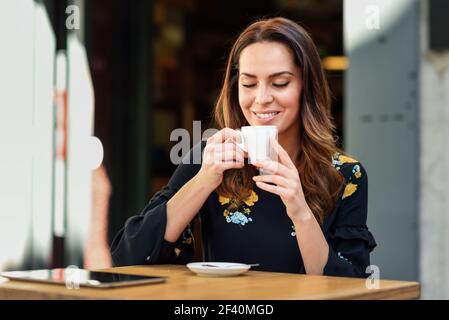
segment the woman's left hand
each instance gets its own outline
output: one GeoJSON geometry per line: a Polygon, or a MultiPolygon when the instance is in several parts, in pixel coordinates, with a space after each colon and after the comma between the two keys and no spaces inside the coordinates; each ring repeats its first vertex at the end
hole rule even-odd
{"type": "Polygon", "coordinates": [[[288,154],[275,139],[271,139],[271,144],[277,153],[278,161],[266,161],[253,163],[256,167],[261,168],[270,173],[265,175],[254,176],[253,179],[259,188],[280,196],[283,202],[286,207],[288,216],[294,221],[299,220],[313,216],[311,211],[305,199],[298,171],[288,154]],[[268,184],[270,183],[275,185],[268,184]]]}

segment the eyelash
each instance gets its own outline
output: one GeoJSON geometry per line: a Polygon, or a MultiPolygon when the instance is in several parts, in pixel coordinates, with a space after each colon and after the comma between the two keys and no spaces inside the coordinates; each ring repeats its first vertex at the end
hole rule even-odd
{"type": "MultiPolygon", "coordinates": [[[[281,84],[277,84],[273,83],[273,86],[278,88],[285,87],[290,83],[288,82],[281,84]]],[[[255,86],[257,84],[247,85],[242,84],[242,86],[243,86],[247,88],[251,88],[255,86]]]]}
{"type": "Polygon", "coordinates": [[[277,84],[273,83],[273,86],[280,88],[281,87],[286,87],[289,83],[290,82],[285,82],[287,83],[277,84]]]}

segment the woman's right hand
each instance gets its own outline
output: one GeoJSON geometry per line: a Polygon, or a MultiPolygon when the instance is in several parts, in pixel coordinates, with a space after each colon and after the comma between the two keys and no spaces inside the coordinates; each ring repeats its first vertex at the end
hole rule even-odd
{"type": "Polygon", "coordinates": [[[201,181],[215,190],[221,183],[223,179],[223,172],[229,169],[239,169],[244,167],[244,162],[245,152],[238,147],[235,142],[239,140],[239,135],[236,130],[228,128],[224,128],[209,138],[207,139],[207,143],[203,152],[203,159],[201,167],[198,173],[201,181]]]}

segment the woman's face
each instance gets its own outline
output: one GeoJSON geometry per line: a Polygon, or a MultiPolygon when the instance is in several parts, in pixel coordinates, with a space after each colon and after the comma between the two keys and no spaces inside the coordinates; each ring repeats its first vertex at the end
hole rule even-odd
{"type": "Polygon", "coordinates": [[[297,133],[299,126],[300,97],[302,89],[302,85],[300,71],[299,67],[295,65],[293,54],[287,46],[278,42],[258,42],[248,46],[242,51],[239,61],[239,80],[238,89],[239,103],[245,117],[250,125],[276,125],[280,135],[291,131],[297,133]]]}

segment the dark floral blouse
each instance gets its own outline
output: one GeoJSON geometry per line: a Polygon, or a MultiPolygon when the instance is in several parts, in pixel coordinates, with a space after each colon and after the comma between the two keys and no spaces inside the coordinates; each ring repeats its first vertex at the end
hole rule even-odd
{"type": "MultiPolygon", "coordinates": [[[[253,263],[260,264],[253,270],[277,272],[306,273],[298,245],[294,226],[286,213],[284,205],[280,197],[255,187],[250,196],[240,205],[236,201],[212,192],[194,219],[201,219],[203,247],[203,255],[206,261],[253,263]]],[[[111,251],[114,266],[152,264],[186,264],[193,259],[195,245],[191,225],[188,225],[178,240],[172,244],[164,239],[166,223],[166,203],[177,191],[199,171],[200,164],[189,164],[196,147],[204,149],[205,143],[195,145],[193,150],[177,168],[166,186],[155,194],[139,215],[129,218],[112,242],[111,251]]],[[[321,227],[329,246],[329,257],[324,269],[324,275],[336,276],[367,277],[366,269],[370,262],[370,252],[375,248],[376,242],[366,225],[367,217],[368,183],[366,171],[359,162],[344,155],[335,154],[331,163],[345,178],[345,187],[342,191],[333,211],[326,217],[321,227]]]]}

